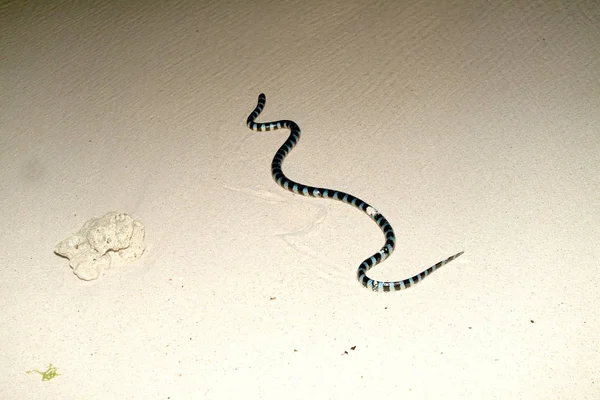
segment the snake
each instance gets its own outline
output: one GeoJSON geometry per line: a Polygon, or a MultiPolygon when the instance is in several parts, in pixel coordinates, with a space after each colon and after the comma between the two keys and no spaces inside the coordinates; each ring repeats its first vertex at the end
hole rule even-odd
{"type": "Polygon", "coordinates": [[[455,254],[435,264],[410,278],[394,281],[380,281],[369,277],[367,273],[370,269],[387,259],[395,249],[396,237],[393,228],[386,218],[372,206],[354,195],[338,190],[310,186],[296,182],[290,179],[283,173],[282,166],[284,160],[290,152],[297,144],[301,135],[301,130],[298,124],[290,120],[280,120],[268,122],[255,122],[265,107],[266,101],[265,93],[261,93],[258,97],[258,103],[247,119],[247,125],[251,130],[259,132],[270,131],[285,128],[289,129],[290,133],[287,139],[279,148],[272,159],[271,168],[272,177],[279,186],[295,194],[303,196],[336,200],[353,206],[369,216],[380,228],[385,238],[385,243],[378,252],[365,259],[357,269],[357,279],[364,287],[375,292],[394,292],[407,289],[417,284],[434,272],[462,255],[464,251],[455,254]]]}

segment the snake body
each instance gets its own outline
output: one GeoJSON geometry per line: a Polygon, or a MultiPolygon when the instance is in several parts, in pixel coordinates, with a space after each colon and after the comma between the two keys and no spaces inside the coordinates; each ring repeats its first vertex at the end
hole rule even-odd
{"type": "Polygon", "coordinates": [[[369,270],[389,257],[394,250],[396,241],[394,230],[386,218],[373,207],[364,201],[348,193],[336,190],[305,185],[289,179],[282,171],[282,162],[298,142],[301,134],[300,127],[294,122],[290,120],[281,120],[269,122],[258,123],[254,120],[262,113],[266,103],[266,95],[261,93],[258,98],[257,106],[247,118],[247,126],[252,130],[262,132],[286,128],[291,130],[290,134],[286,141],[279,147],[271,163],[271,171],[273,179],[283,188],[296,194],[310,197],[325,198],[341,201],[357,208],[366,214],[379,226],[385,237],[385,244],[379,251],[363,261],[357,269],[357,279],[363,286],[376,292],[391,292],[403,290],[414,286],[435,271],[464,253],[460,252],[441,261],[412,277],[397,281],[379,281],[371,278],[366,274],[369,270]]]}

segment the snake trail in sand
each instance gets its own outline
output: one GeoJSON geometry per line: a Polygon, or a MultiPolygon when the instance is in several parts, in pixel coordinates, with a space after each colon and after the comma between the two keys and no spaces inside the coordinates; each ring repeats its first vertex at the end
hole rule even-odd
{"type": "Polygon", "coordinates": [[[350,194],[336,190],[305,185],[289,179],[282,171],[282,162],[298,142],[301,134],[300,127],[294,122],[290,120],[281,120],[269,122],[258,123],[254,121],[264,109],[267,97],[261,93],[258,98],[257,106],[247,118],[247,126],[252,130],[261,132],[287,128],[291,131],[289,136],[276,152],[271,165],[271,172],[274,179],[281,187],[296,194],[310,197],[325,198],[341,201],[357,208],[365,213],[379,226],[385,237],[385,244],[379,251],[363,261],[357,269],[357,279],[365,287],[377,292],[390,292],[404,290],[420,282],[433,272],[460,256],[464,253],[462,251],[443,260],[412,277],[397,281],[379,281],[371,278],[366,274],[371,268],[380,263],[390,256],[395,247],[396,239],[393,228],[384,216],[366,202],[350,194]]]}

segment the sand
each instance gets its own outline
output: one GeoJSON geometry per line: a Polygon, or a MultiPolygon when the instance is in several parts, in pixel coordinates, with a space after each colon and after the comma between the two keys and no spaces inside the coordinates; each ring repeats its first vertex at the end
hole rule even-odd
{"type": "Polygon", "coordinates": [[[4,227],[0,234],[0,399],[596,399],[600,397],[600,12],[599,2],[402,2],[398,1],[182,2],[4,2],[0,9],[0,217],[4,227]],[[409,290],[382,295],[363,288],[356,279],[358,264],[381,248],[385,239],[376,225],[357,209],[338,202],[295,195],[280,188],[270,177],[270,160],[289,132],[253,132],[244,125],[261,91],[267,95],[267,106],[259,120],[292,119],[302,127],[302,138],[282,167],[290,178],[306,184],[344,190],[363,199],[385,215],[397,232],[396,252],[369,273],[375,279],[402,280],[463,249],[463,255],[409,290]],[[113,211],[130,214],[146,226],[146,249],[139,261],[106,271],[99,279],[85,283],[53,250],[56,244],[81,228],[85,221],[113,211]]]}

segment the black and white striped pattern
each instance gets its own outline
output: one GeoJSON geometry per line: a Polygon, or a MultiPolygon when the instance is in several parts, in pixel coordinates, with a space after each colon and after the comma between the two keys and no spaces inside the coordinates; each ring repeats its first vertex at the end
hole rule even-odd
{"type": "Polygon", "coordinates": [[[386,239],[384,246],[376,253],[362,262],[357,271],[357,277],[363,286],[377,292],[391,292],[406,289],[418,283],[436,270],[464,253],[460,252],[432,266],[418,274],[405,280],[388,282],[375,280],[368,277],[367,273],[371,268],[385,260],[394,251],[396,238],[392,227],[384,216],[371,206],[362,200],[350,194],[341,191],[304,185],[291,180],[285,176],[282,170],[282,162],[299,141],[301,131],[299,126],[291,120],[283,120],[261,123],[256,123],[255,120],[265,107],[266,97],[262,92],[258,98],[258,104],[247,119],[247,126],[254,131],[269,131],[284,128],[290,129],[291,133],[275,154],[271,166],[272,177],[283,188],[299,195],[322,198],[329,198],[347,203],[359,209],[369,216],[381,229],[386,239]]]}

